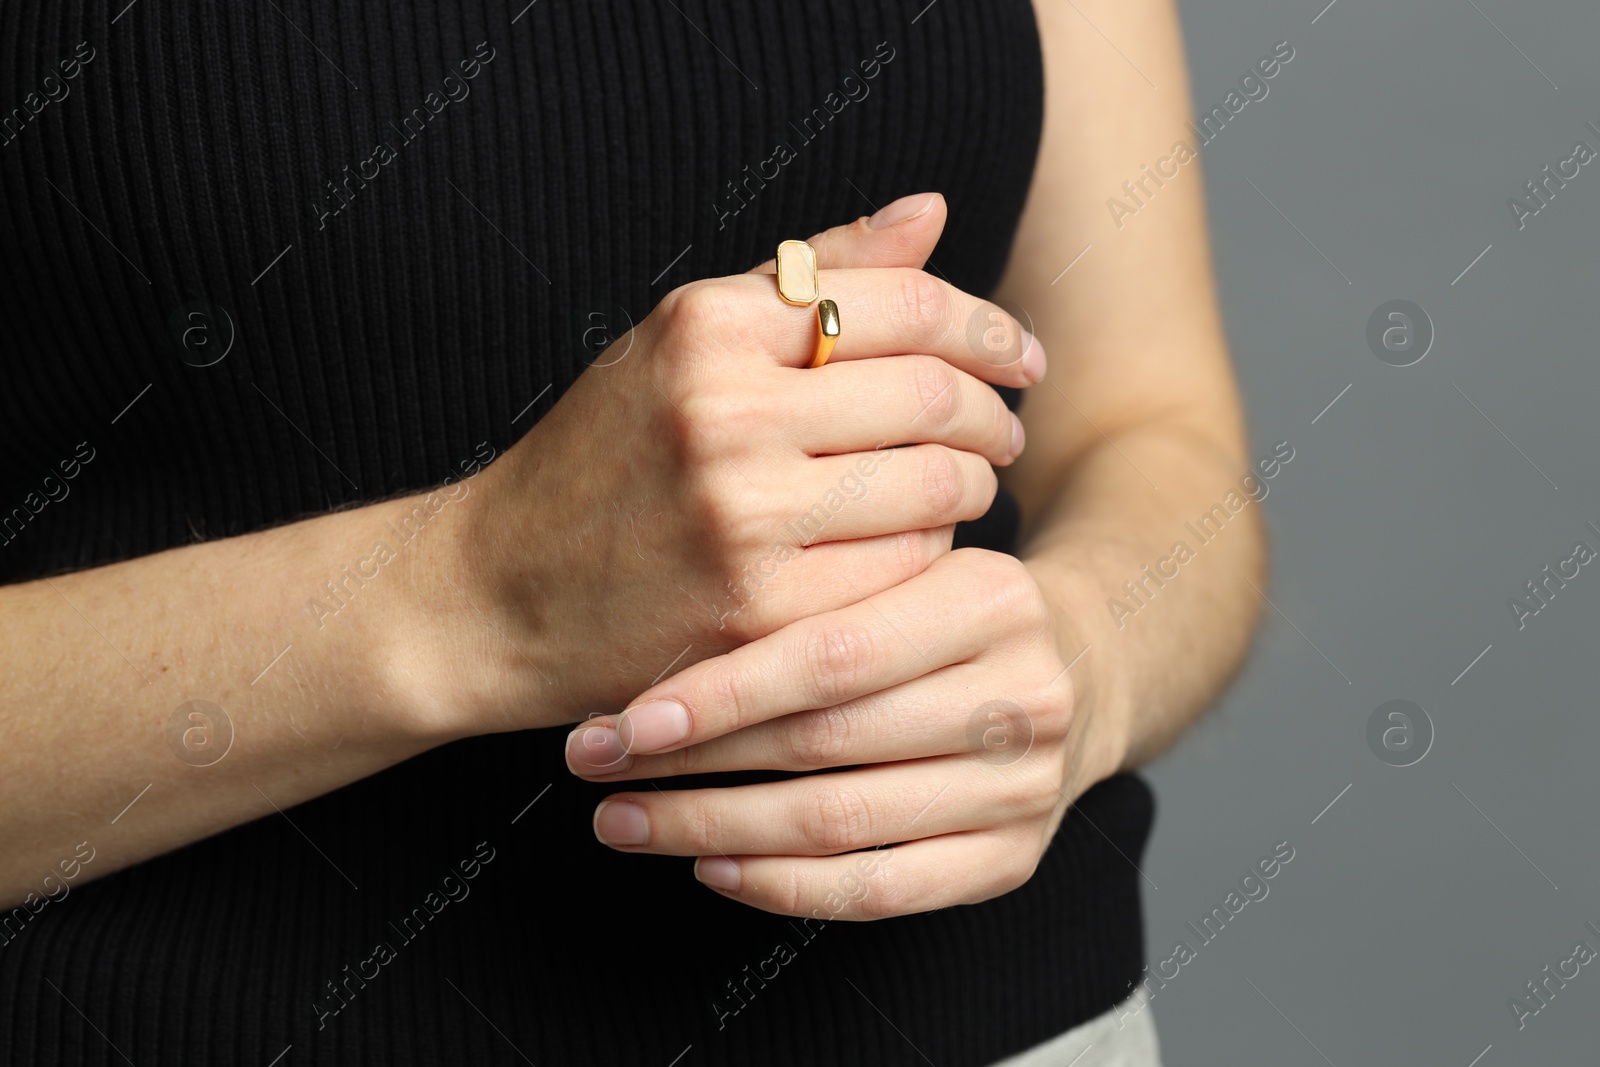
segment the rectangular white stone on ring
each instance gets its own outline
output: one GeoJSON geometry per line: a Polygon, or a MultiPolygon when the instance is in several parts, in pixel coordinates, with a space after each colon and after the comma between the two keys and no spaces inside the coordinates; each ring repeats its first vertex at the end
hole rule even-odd
{"type": "Polygon", "coordinates": [[[788,240],[779,244],[776,255],[777,281],[780,296],[787,303],[798,306],[807,306],[816,300],[819,294],[817,261],[815,251],[806,241],[788,240]]]}

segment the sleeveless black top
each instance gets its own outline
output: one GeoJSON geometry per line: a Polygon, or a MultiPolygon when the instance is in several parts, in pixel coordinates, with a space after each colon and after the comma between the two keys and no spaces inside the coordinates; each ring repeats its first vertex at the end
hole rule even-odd
{"type": "MultiPolygon", "coordinates": [[[[847,221],[911,191],[945,192],[951,220],[931,269],[981,295],[998,283],[1030,180],[1042,119],[1042,58],[1029,0],[534,0],[181,2],[0,4],[0,510],[0,579],[8,582],[115,561],[437,485],[486,441],[501,453],[557,400],[602,346],[684,280],[739,272],[770,256],[777,242],[847,221]],[[57,464],[93,453],[64,484],[57,464]]],[[[1087,793],[1025,888],[985,904],[877,923],[800,923],[733,904],[694,882],[688,860],[616,854],[594,842],[590,814],[609,787],[580,783],[563,767],[564,728],[457,742],[289,812],[271,816],[77,889],[0,940],[0,1062],[22,1064],[898,1064],[981,1065],[1046,1039],[1114,1005],[1140,976],[1139,858],[1153,813],[1141,780],[1119,776],[1087,793]]],[[[989,521],[962,529],[964,542],[1012,548],[1015,507],[1003,497],[989,521]]]]}

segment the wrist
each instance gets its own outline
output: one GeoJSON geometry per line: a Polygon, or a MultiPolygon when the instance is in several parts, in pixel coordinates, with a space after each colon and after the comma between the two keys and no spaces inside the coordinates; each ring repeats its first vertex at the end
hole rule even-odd
{"type": "Polygon", "coordinates": [[[360,560],[348,570],[366,581],[357,595],[371,598],[372,606],[351,629],[386,705],[399,727],[428,746],[485,733],[557,724],[547,680],[552,674],[536,634],[526,625],[526,614],[507,608],[499,574],[500,546],[484,538],[487,471],[475,477],[452,480],[434,489],[340,514],[345,528],[339,540],[360,560]]]}
{"type": "Polygon", "coordinates": [[[396,500],[333,513],[302,522],[245,536],[242,571],[217,574],[217,582],[239,590],[252,620],[241,625],[271,632],[273,648],[257,654],[275,659],[249,685],[266,694],[289,683],[307,705],[316,709],[316,724],[338,739],[382,750],[393,763],[451,739],[449,724],[429,705],[429,672],[415,640],[411,558],[385,523],[407,502],[396,500]]]}
{"type": "Polygon", "coordinates": [[[1069,566],[1040,556],[1024,561],[1049,605],[1058,652],[1063,664],[1071,664],[1069,676],[1073,685],[1074,720],[1082,755],[1080,765],[1087,777],[1078,791],[1130,768],[1134,734],[1133,707],[1127,660],[1120,652],[1120,646],[1104,628],[1094,624],[1103,608],[1098,602],[1098,591],[1088,576],[1069,566]]]}

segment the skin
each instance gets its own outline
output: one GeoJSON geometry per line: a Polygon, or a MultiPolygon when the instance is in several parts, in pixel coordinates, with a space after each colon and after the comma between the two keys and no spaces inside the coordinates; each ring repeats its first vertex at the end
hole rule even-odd
{"type": "Polygon", "coordinates": [[[850,604],[904,581],[950,548],[951,523],[983,514],[998,487],[991,463],[1008,465],[1022,446],[1020,425],[983,381],[1025,385],[1043,373],[1042,350],[1028,354],[1015,321],[1000,352],[975,351],[960,328],[983,303],[916,269],[943,225],[943,198],[923,195],[912,202],[926,212],[908,223],[911,235],[871,231],[863,221],[840,235],[851,247],[884,246],[888,252],[866,267],[827,241],[818,249],[824,290],[835,294],[847,328],[822,372],[806,368],[816,335],[816,310],[781,304],[765,271],[689,284],[666,297],[607,357],[603,373],[585,373],[520,446],[483,473],[483,502],[472,537],[492,556],[516,562],[489,588],[486,609],[539,646],[532,657],[553,684],[537,698],[568,721],[621,708],[681,656],[686,664],[729,650],[797,619],[850,604]],[[525,531],[549,523],[565,531],[529,553],[525,531]],[[571,669],[581,663],[617,665],[606,670],[571,669]]]}
{"type": "Polygon", "coordinates": [[[674,291],[571,388],[525,438],[480,473],[421,494],[0,590],[0,903],[38,910],[91,879],[328,792],[434,747],[466,736],[579,722],[594,709],[617,710],[671,665],[719,655],[799,619],[892,587],[949,552],[954,523],[986,511],[998,484],[991,464],[1009,465],[1022,446],[1020,426],[985,382],[1023,386],[1043,375],[1042,354],[1009,319],[1003,350],[973,352],[961,327],[980,303],[917,269],[944,224],[943,198],[921,195],[898,225],[874,230],[865,219],[814,238],[822,253],[852,268],[825,272],[849,329],[822,375],[809,369],[816,311],[779,303],[770,278],[754,274],[697,282],[674,291]],[[856,488],[817,520],[811,507],[839,485],[856,488]],[[194,718],[187,702],[200,699],[223,709],[194,718]]]}
{"type": "Polygon", "coordinates": [[[631,716],[594,718],[568,746],[577,772],[622,780],[711,767],[867,767],[741,790],[618,793],[595,820],[603,833],[638,800],[651,838],[627,850],[702,856],[697,874],[745,903],[775,911],[868,919],[987,898],[1020,884],[1084,787],[1159,752],[1210,699],[1240,659],[1258,606],[1244,578],[1260,583],[1261,530],[1249,509],[1121,630],[1103,603],[1236,483],[1247,461],[1212,289],[1196,163],[1118,232],[1103,205],[1139,164],[1167,154],[1188,112],[1176,18],[1164,2],[1040,4],[1049,76],[1048,121],[1042,158],[1001,298],[1031,311],[1037,342],[1002,315],[999,352],[973,352],[964,338],[975,304],[918,272],[944,223],[942,199],[913,198],[926,212],[883,231],[859,222],[814,238],[846,327],[832,364],[803,371],[814,326],[806,309],[781,309],[766,278],[719,279],[678,290],[632,334],[618,363],[586,373],[524,440],[479,475],[441,490],[0,591],[0,900],[31,903],[55,894],[79,841],[95,847],[74,885],[329,791],[456,737],[566,723],[629,706],[631,716]],[[1023,560],[949,547],[950,524],[985,510],[996,482],[985,460],[1000,465],[1023,505],[1029,533],[1023,560]],[[420,505],[428,524],[330,619],[308,615],[306,603],[420,505]],[[179,704],[199,697],[224,707],[235,733],[225,757],[202,768],[175,757],[167,726],[179,704]],[[824,540],[782,539],[784,526],[850,473],[836,449],[864,458],[906,442],[829,521],[824,540]],[[1056,359],[1025,407],[1027,453],[982,381],[1022,386],[1038,379],[1045,349],[1056,359]],[[857,845],[886,848],[865,868],[866,892],[834,909],[831,889],[863,871],[857,845]],[[1163,81],[1153,91],[1080,20],[1079,11],[1163,81]],[[683,701],[687,731],[673,718],[641,710],[658,695],[683,701]],[[1091,240],[1095,249],[1053,286],[1062,265],[1091,240]],[[766,577],[773,548],[785,549],[785,564],[766,577]],[[688,668],[651,686],[676,657],[688,668]]]}
{"type": "Polygon", "coordinates": [[[696,876],[720,893],[778,914],[866,920],[985,900],[1025,883],[1077,797],[1095,783],[1156,756],[1204,709],[1242,659],[1259,610],[1265,551],[1259,508],[1246,506],[1138,611],[1118,621],[1106,603],[1189,536],[1184,526],[1224,499],[1251,468],[1212,280],[1198,162],[1188,162],[1119,229],[1105,204],[1142,165],[1169,156],[1190,112],[1179,22],[1168,0],[1041,0],[1037,7],[1047,68],[1047,115],[1040,161],[999,301],[1027,309],[1051,358],[1048,380],[1030,391],[1022,412],[1029,448],[1003,475],[1022,505],[1027,532],[1021,560],[977,550],[952,551],[906,582],[833,612],[811,616],[649,687],[622,716],[595,719],[569,738],[568,765],[584,778],[623,781],[720,770],[854,768],[770,784],[724,789],[618,791],[596,810],[596,835],[623,850],[697,857],[696,876]],[[1153,88],[1130,64],[1161,75],[1153,88]],[[1086,244],[1093,248],[1064,275],[1061,271],[1086,244]]]}

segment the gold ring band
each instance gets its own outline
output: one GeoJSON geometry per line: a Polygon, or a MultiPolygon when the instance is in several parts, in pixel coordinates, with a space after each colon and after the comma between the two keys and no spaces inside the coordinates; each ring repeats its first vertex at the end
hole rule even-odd
{"type": "Polygon", "coordinates": [[[835,302],[829,299],[821,299],[818,304],[817,312],[818,324],[818,338],[814,357],[810,365],[811,369],[821,367],[828,361],[836,345],[840,335],[840,321],[838,308],[835,302]]]}

